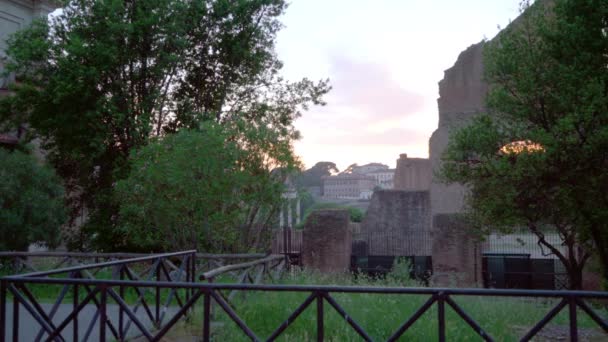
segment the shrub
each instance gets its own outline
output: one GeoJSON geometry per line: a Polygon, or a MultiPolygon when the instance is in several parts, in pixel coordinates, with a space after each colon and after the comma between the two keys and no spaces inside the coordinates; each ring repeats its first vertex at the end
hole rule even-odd
{"type": "Polygon", "coordinates": [[[66,220],[66,212],[64,204],[64,190],[59,179],[51,168],[40,164],[31,156],[19,151],[10,152],[0,148],[0,250],[12,250],[25,251],[31,243],[37,243],[53,248],[60,243],[60,227],[66,220]]]}

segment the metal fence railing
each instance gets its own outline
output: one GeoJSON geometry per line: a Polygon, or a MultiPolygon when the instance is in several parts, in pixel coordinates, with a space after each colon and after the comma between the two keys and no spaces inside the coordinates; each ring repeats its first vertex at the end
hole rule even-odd
{"type": "MultiPolygon", "coordinates": [[[[71,323],[73,341],[78,341],[80,336],[85,341],[89,339],[97,322],[106,322],[115,340],[125,340],[134,324],[141,332],[143,326],[142,317],[158,328],[162,325],[170,305],[182,306],[191,298],[192,290],[181,292],[172,290],[161,299],[161,293],[157,287],[153,292],[147,293],[145,288],[140,287],[135,283],[148,281],[179,282],[193,283],[195,279],[196,250],[173,253],[157,254],[133,258],[59,268],[16,275],[3,278],[0,288],[0,326],[2,330],[0,341],[4,341],[7,326],[6,303],[8,294],[13,298],[12,313],[12,341],[35,340],[65,341],[62,331],[71,323]],[[21,307],[25,308],[26,317],[31,317],[40,327],[28,327],[28,332],[32,332],[31,328],[38,329],[34,335],[20,338],[21,307]],[[96,308],[92,319],[84,330],[79,328],[79,314],[89,303],[96,308]],[[60,279],[64,282],[58,292],[42,289],[43,295],[37,294],[41,290],[32,285],[52,279],[60,279]],[[67,317],[59,324],[55,324],[55,317],[63,306],[68,295],[72,297],[72,304],[67,317]],[[115,323],[108,321],[106,306],[109,295],[119,307],[115,323]],[[123,283],[117,290],[105,291],[99,284],[109,280],[115,280],[123,283]],[[132,304],[127,304],[127,290],[131,290],[132,304]],[[49,309],[44,309],[45,304],[49,299],[52,303],[49,309]],[[69,284],[72,280],[80,281],[83,285],[69,284]],[[143,316],[136,314],[143,309],[143,316]],[[46,296],[51,298],[40,298],[46,296]]],[[[100,332],[100,340],[105,341],[105,330],[100,332]]]]}
{"type": "MultiPolygon", "coordinates": [[[[124,253],[96,254],[92,253],[41,253],[1,252],[2,257],[14,264],[14,258],[29,265],[23,269],[33,269],[32,260],[42,256],[53,259],[52,266],[59,258],[62,268],[18,274],[1,278],[0,283],[0,342],[6,341],[9,337],[14,341],[67,341],[112,340],[123,341],[139,336],[149,340],[157,340],[169,331],[190,309],[197,292],[191,285],[196,283],[197,275],[209,282],[220,276],[223,281],[260,284],[264,277],[275,279],[281,275],[284,264],[284,257],[280,255],[246,254],[202,254],[192,251],[147,255],[124,253]],[[83,264],[81,259],[94,260],[112,259],[102,262],[83,264]],[[235,263],[244,260],[250,261],[235,263]]],[[[235,294],[234,290],[226,297],[217,289],[216,293],[229,302],[235,294]]]]}
{"type": "Polygon", "coordinates": [[[120,325],[107,313],[109,301],[116,302],[124,312],[137,326],[143,336],[150,341],[159,341],[183,315],[202,299],[203,303],[202,333],[203,341],[210,341],[211,304],[212,300],[219,306],[244,334],[254,341],[263,340],[238,315],[232,307],[220,293],[220,291],[231,291],[296,292],[308,294],[307,298],[264,340],[275,341],[311,304],[316,303],[316,340],[323,341],[325,336],[324,325],[324,305],[327,304],[335,310],[363,340],[371,341],[372,339],[366,330],[352,318],[334,298],[333,294],[342,293],[409,295],[416,295],[428,297],[425,303],[401,324],[387,340],[394,341],[398,339],[419,319],[432,307],[436,305],[436,316],[439,341],[446,341],[446,306],[450,307],[461,318],[485,341],[494,341],[493,337],[454,300],[453,296],[464,297],[471,296],[556,298],[560,301],[546,315],[526,332],[520,341],[529,341],[562,310],[568,310],[569,336],[571,341],[578,341],[577,309],[581,309],[606,332],[608,332],[608,322],[597,314],[585,301],[591,299],[608,300],[608,293],[604,292],[465,289],[433,288],[403,288],[324,286],[225,284],[211,284],[187,282],[162,282],[143,281],[43,278],[19,276],[10,276],[2,279],[0,289],[0,326],[2,330],[0,342],[6,341],[6,304],[9,292],[13,298],[14,307],[22,306],[34,316],[45,336],[45,340],[56,341],[65,341],[67,337],[64,330],[68,323],[77,320],[79,311],[88,303],[96,302],[98,317],[99,341],[106,341],[108,328],[117,340],[125,340],[116,331],[116,324],[120,325]],[[190,295],[168,322],[156,331],[151,331],[139,323],[136,316],[120,295],[120,290],[127,287],[136,287],[144,289],[169,289],[173,291],[182,290],[190,295]],[[22,295],[23,288],[35,284],[63,285],[73,289],[88,288],[86,298],[74,303],[74,310],[58,325],[45,314],[38,311],[34,304],[22,295]]]}
{"type": "MultiPolygon", "coordinates": [[[[4,251],[0,253],[0,261],[4,272],[18,273],[33,272],[37,272],[56,269],[64,267],[79,266],[102,263],[111,261],[131,259],[151,256],[153,254],[143,253],[105,253],[83,252],[8,252],[4,251]]],[[[224,254],[196,253],[195,264],[197,272],[204,272],[224,266],[234,264],[238,264],[266,257],[268,254],[258,253],[224,254]]]]}

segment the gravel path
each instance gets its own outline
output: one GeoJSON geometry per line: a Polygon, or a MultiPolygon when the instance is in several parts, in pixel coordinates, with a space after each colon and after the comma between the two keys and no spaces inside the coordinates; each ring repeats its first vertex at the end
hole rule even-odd
{"type": "MultiPolygon", "coordinates": [[[[87,341],[99,341],[99,331],[100,329],[95,305],[91,304],[85,307],[79,314],[78,319],[79,341],[83,339],[93,319],[95,319],[95,323],[87,341]]],[[[40,325],[21,304],[19,311],[19,341],[34,341],[40,329],[40,325]]],[[[61,304],[56,314],[53,319],[54,324],[58,324],[66,318],[71,312],[73,307],[69,304],[61,304]]],[[[7,340],[12,340],[13,310],[12,303],[6,305],[7,318],[5,335],[7,340]]],[[[118,321],[118,306],[110,303],[107,307],[107,314],[110,321],[116,326],[118,321]]],[[[140,321],[149,329],[153,327],[152,323],[148,318],[143,307],[140,307],[136,314],[140,321]]],[[[72,336],[72,323],[70,322],[63,331],[66,341],[73,341],[72,336]]],[[[141,334],[135,324],[131,324],[127,337],[134,337],[141,334]]],[[[167,310],[165,322],[170,319],[171,315],[178,311],[177,307],[172,307],[167,310]]],[[[41,304],[45,312],[49,312],[53,304],[41,304]]],[[[108,340],[113,340],[113,335],[108,327],[106,330],[106,336],[108,340]]],[[[125,313],[125,324],[128,319],[125,313]]]]}

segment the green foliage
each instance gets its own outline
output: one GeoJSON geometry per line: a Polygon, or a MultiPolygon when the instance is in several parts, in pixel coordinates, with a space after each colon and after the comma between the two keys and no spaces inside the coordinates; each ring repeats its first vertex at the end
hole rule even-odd
{"type": "Polygon", "coordinates": [[[0,100],[0,125],[7,129],[28,122],[31,138],[41,138],[50,162],[65,181],[73,213],[78,213],[83,206],[88,212],[87,232],[96,237],[98,251],[116,249],[114,230],[119,205],[113,201],[113,184],[129,175],[131,152],[146,145],[152,137],[159,137],[185,129],[196,129],[206,120],[229,125],[243,120],[250,125],[274,131],[286,142],[299,138],[292,122],[311,104],[322,104],[321,96],[329,90],[326,80],[316,83],[306,79],[291,84],[278,76],[281,65],[274,50],[275,35],[281,27],[278,17],[285,11],[286,2],[282,0],[231,1],[217,0],[196,1],[166,0],[127,1],[119,0],[96,1],[73,0],[64,2],[63,11],[50,22],[38,21],[11,37],[8,43],[8,71],[15,73],[19,82],[12,86],[15,94],[0,100]]]}
{"type": "Polygon", "coordinates": [[[304,187],[318,186],[321,187],[323,183],[322,177],[329,176],[340,171],[339,170],[334,162],[317,162],[314,166],[309,169],[302,172],[296,180],[299,186],[304,187]]]}
{"type": "Polygon", "coordinates": [[[345,209],[349,211],[350,219],[351,222],[355,222],[359,223],[362,222],[365,214],[360,208],[350,206],[346,206],[335,203],[329,203],[316,203],[307,209],[304,215],[301,223],[297,228],[303,228],[304,223],[308,217],[312,212],[316,210],[329,209],[345,209]]]}
{"type": "Polygon", "coordinates": [[[305,189],[299,189],[298,192],[298,197],[300,200],[300,217],[304,217],[309,208],[313,206],[316,202],[313,196],[305,189]]]}
{"type": "Polygon", "coordinates": [[[132,154],[132,171],[126,179],[118,182],[116,186],[116,195],[120,210],[118,231],[123,243],[129,250],[158,251],[182,250],[192,248],[208,252],[235,252],[250,249],[248,238],[255,223],[267,220],[272,208],[281,202],[282,176],[271,173],[270,165],[280,167],[284,172],[298,166],[288,143],[280,141],[274,131],[251,127],[245,124],[231,126],[208,123],[196,131],[184,130],[155,141],[132,154]],[[266,150],[258,150],[260,146],[265,146],[266,150]],[[262,160],[272,163],[263,165],[262,160]]]}
{"type": "Polygon", "coordinates": [[[453,136],[444,156],[445,162],[441,174],[446,182],[460,182],[470,189],[468,202],[473,220],[480,227],[506,230],[523,225],[539,237],[539,244],[549,252],[558,256],[567,268],[575,287],[580,285],[580,272],[591,252],[598,253],[608,276],[608,194],[606,187],[608,180],[606,151],[608,147],[608,40],[606,29],[608,3],[599,0],[581,1],[558,0],[553,3],[541,1],[529,6],[524,2],[525,13],[484,48],[486,75],[491,89],[487,99],[489,112],[480,116],[453,136]],[[544,240],[543,231],[547,229],[558,231],[568,251],[565,255],[544,240]],[[519,148],[508,150],[500,149],[511,142],[520,142],[519,148]]]}
{"type": "Polygon", "coordinates": [[[37,243],[53,248],[60,243],[60,227],[65,222],[66,216],[63,200],[64,191],[59,179],[50,168],[40,165],[33,157],[18,151],[12,152],[0,148],[0,210],[0,250],[9,250],[26,251],[30,244],[37,243]]]}
{"type": "Polygon", "coordinates": [[[408,282],[412,282],[411,277],[411,273],[413,269],[413,266],[409,259],[401,257],[396,257],[393,263],[392,269],[387,275],[388,281],[405,283],[408,282]]]}

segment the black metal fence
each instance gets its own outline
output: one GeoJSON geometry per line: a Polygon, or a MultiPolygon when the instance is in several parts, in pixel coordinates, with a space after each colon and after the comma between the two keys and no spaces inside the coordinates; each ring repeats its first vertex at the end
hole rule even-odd
{"type": "Polygon", "coordinates": [[[157,328],[162,327],[170,306],[178,306],[180,313],[192,295],[193,290],[178,291],[176,286],[162,296],[160,287],[152,288],[142,287],[137,284],[153,281],[171,284],[179,282],[191,283],[195,282],[195,270],[196,250],[182,252],[151,255],[142,257],[69,267],[47,271],[42,271],[10,276],[2,279],[0,289],[0,341],[4,341],[7,330],[6,304],[8,296],[12,297],[12,341],[29,340],[66,341],[64,330],[71,324],[71,336],[73,341],[88,340],[92,335],[94,327],[99,325],[99,341],[106,341],[106,325],[114,339],[122,341],[127,338],[133,325],[146,337],[151,337],[143,323],[144,318],[157,328]],[[20,338],[20,312],[22,307],[40,327],[29,327],[39,331],[34,336],[20,338]],[[47,281],[59,280],[48,284],[61,284],[61,288],[51,307],[45,310],[42,303],[49,300],[40,296],[54,296],[56,291],[41,290],[45,293],[36,295],[37,291],[36,284],[43,284],[47,281]],[[92,318],[84,330],[79,327],[79,314],[89,303],[96,308],[92,318]],[[54,319],[68,295],[72,297],[71,307],[65,318],[58,325],[54,319]],[[107,304],[109,299],[119,307],[114,321],[108,318],[107,304]],[[109,278],[118,281],[122,284],[110,289],[103,285],[109,278]],[[133,303],[127,304],[129,295],[133,303]],[[136,314],[143,308],[143,315],[136,314]]]}
{"type": "MultiPolygon", "coordinates": [[[[9,270],[13,273],[36,272],[74,266],[81,266],[95,263],[96,264],[111,261],[131,259],[151,256],[151,254],[141,253],[101,253],[79,252],[0,252],[0,260],[2,268],[5,272],[9,270]]],[[[195,264],[197,272],[204,272],[224,266],[243,263],[248,261],[257,260],[266,257],[268,254],[256,253],[224,254],[196,253],[196,260],[195,264]]]]}
{"type": "MultiPolygon", "coordinates": [[[[311,305],[316,305],[316,336],[318,341],[324,340],[324,305],[333,308],[363,340],[372,341],[371,336],[334,298],[337,293],[389,295],[416,295],[425,297],[426,301],[410,317],[404,316],[404,322],[389,336],[388,341],[396,341],[432,307],[436,307],[437,334],[439,341],[446,341],[446,305],[450,308],[484,340],[494,341],[493,337],[458,304],[456,297],[531,297],[559,299],[559,303],[527,331],[520,341],[529,341],[562,310],[568,311],[570,341],[578,341],[577,313],[580,308],[607,333],[608,322],[589,306],[588,300],[608,300],[608,292],[475,289],[363,287],[198,283],[195,276],[195,251],[186,251],[66,268],[50,271],[8,276],[0,279],[0,342],[8,340],[61,341],[93,340],[92,330],[96,330],[95,339],[124,341],[134,335],[128,333],[133,326],[133,332],[150,341],[159,341],[196,305],[202,301],[203,313],[200,329],[204,341],[210,341],[211,303],[215,303],[243,333],[254,341],[275,341],[311,305]],[[308,294],[307,298],[266,338],[259,336],[239,316],[224,293],[236,291],[250,292],[296,292],[308,294]],[[36,289],[41,286],[60,288],[58,297],[50,308],[43,308],[43,299],[36,295],[36,289]],[[26,311],[34,320],[27,328],[35,333],[31,339],[19,335],[21,325],[20,310],[26,311]],[[83,333],[79,326],[82,322],[81,314],[85,307],[96,308],[83,333]],[[62,317],[57,316],[57,309],[69,293],[72,298],[68,312],[62,317]],[[104,269],[111,271],[112,279],[98,279],[104,269]],[[141,270],[135,270],[133,265],[147,265],[141,270]],[[13,313],[10,324],[7,318],[9,312],[13,313]],[[152,324],[148,326],[142,316],[152,324]],[[112,312],[110,305],[118,308],[112,312]]],[[[222,269],[205,273],[205,280],[222,273],[244,269],[246,265],[226,266],[222,269]]],[[[252,265],[280,262],[282,258],[270,256],[252,265]]]]}
{"type": "Polygon", "coordinates": [[[484,253],[482,259],[482,274],[484,287],[489,288],[508,288],[531,289],[554,289],[558,290],[567,289],[569,286],[568,276],[560,260],[548,258],[543,259],[537,258],[531,258],[529,254],[513,254],[491,253],[484,253]]]}
{"type": "MultiPolygon", "coordinates": [[[[79,312],[88,302],[95,302],[98,308],[99,340],[106,341],[109,329],[117,340],[124,340],[117,332],[116,323],[108,316],[107,307],[110,300],[118,303],[127,316],[135,323],[142,334],[148,341],[159,341],[179,319],[184,316],[202,297],[204,310],[201,325],[201,333],[204,341],[210,341],[211,302],[215,301],[241,331],[253,341],[274,341],[314,302],[316,306],[316,335],[318,341],[323,341],[325,336],[324,325],[324,305],[328,305],[338,312],[351,327],[363,340],[373,341],[365,329],[355,321],[332,296],[337,293],[395,294],[428,296],[426,302],[401,324],[387,340],[394,341],[398,339],[423,315],[433,306],[437,306],[438,341],[446,341],[446,306],[451,307],[484,341],[495,341],[490,333],[480,326],[452,297],[457,296],[486,296],[559,298],[559,303],[554,307],[522,337],[520,341],[529,341],[558,313],[567,308],[569,320],[569,333],[571,341],[578,341],[577,312],[578,307],[588,314],[604,331],[608,333],[608,322],[598,315],[584,300],[591,299],[608,299],[608,293],[602,292],[567,291],[538,291],[430,288],[391,288],[369,287],[272,285],[210,284],[184,282],[165,282],[110,280],[40,278],[13,276],[1,279],[0,298],[3,305],[0,309],[0,326],[2,330],[0,341],[5,341],[6,321],[5,305],[8,293],[12,294],[15,307],[22,305],[34,315],[44,333],[46,341],[65,341],[67,337],[63,330],[70,321],[77,321],[79,312]],[[310,294],[267,338],[261,338],[241,319],[220,291],[232,291],[301,292],[310,294]],[[136,316],[120,296],[119,289],[134,286],[146,289],[161,289],[182,290],[191,294],[169,321],[159,330],[152,332],[139,323],[136,316]],[[74,289],[87,287],[88,295],[78,303],[74,303],[74,309],[60,324],[56,324],[46,315],[38,310],[21,295],[19,289],[31,284],[52,284],[64,286],[74,289]]],[[[13,336],[13,340],[19,340],[18,336],[13,336]]]]}

